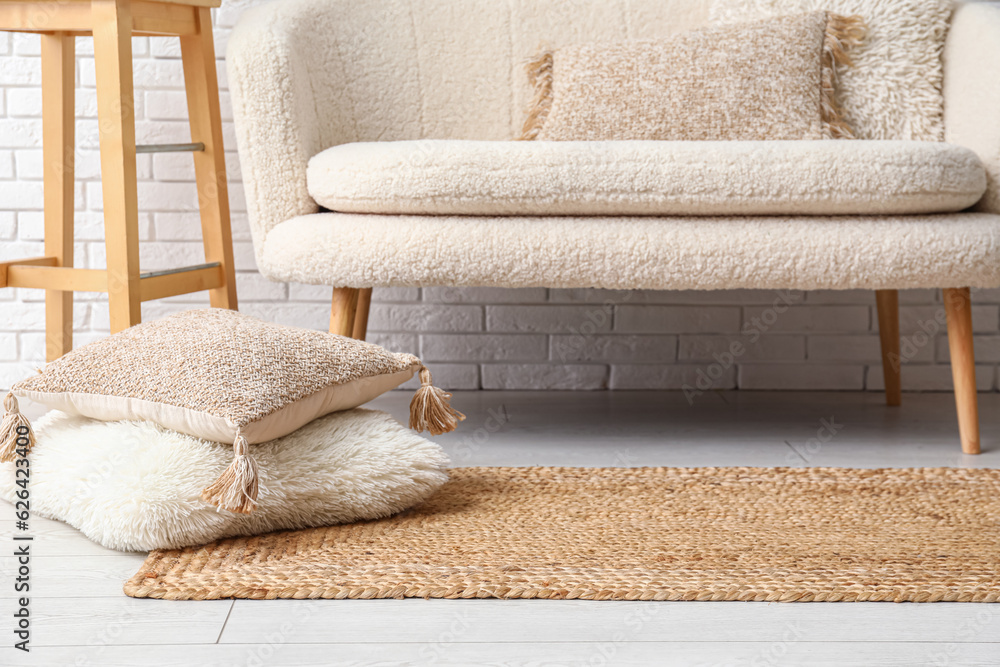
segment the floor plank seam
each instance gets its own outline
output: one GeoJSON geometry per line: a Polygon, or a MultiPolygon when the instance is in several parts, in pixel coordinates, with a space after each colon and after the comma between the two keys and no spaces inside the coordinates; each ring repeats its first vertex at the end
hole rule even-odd
{"type": "MultiPolygon", "coordinates": [[[[948,640],[925,641],[899,640],[814,640],[804,639],[795,641],[798,645],[845,644],[859,645],[868,644],[880,645],[889,644],[903,644],[912,646],[960,644],[964,646],[984,646],[999,645],[1000,641],[955,642],[948,640]]],[[[448,643],[458,645],[599,645],[608,644],[607,640],[584,641],[580,640],[562,640],[544,641],[522,640],[500,641],[495,640],[467,641],[456,640],[448,643]]],[[[439,643],[435,640],[419,641],[388,641],[381,640],[365,642],[288,642],[283,646],[343,646],[356,647],[376,645],[413,646],[433,645],[439,643]]],[[[766,640],[681,640],[677,639],[663,640],[640,640],[625,640],[621,644],[718,644],[769,645],[774,643],[776,639],[766,640]]],[[[114,644],[108,645],[115,648],[162,647],[199,647],[222,646],[231,648],[236,647],[251,647],[259,644],[247,642],[217,643],[203,642],[199,643],[175,644],[144,643],[140,644],[114,644]]],[[[33,646],[31,650],[42,649],[51,649],[94,648],[93,644],[69,644],[65,645],[51,645],[33,646]]]]}
{"type": "Polygon", "coordinates": [[[214,644],[220,644],[222,637],[232,613],[235,606],[236,601],[235,599],[231,601],[231,604],[223,623],[218,636],[214,644]]]}

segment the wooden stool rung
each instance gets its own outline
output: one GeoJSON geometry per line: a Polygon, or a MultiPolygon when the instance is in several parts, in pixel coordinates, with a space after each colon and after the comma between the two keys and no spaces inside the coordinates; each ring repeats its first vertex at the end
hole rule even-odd
{"type": "Polygon", "coordinates": [[[222,264],[218,261],[203,264],[140,274],[140,301],[147,301],[196,292],[214,289],[225,285],[226,279],[222,264]]]}
{"type": "Polygon", "coordinates": [[[136,154],[142,154],[180,152],[203,152],[205,149],[205,144],[201,142],[195,143],[169,144],[140,144],[136,146],[136,154]]]}
{"type": "MultiPolygon", "coordinates": [[[[65,292],[81,291],[96,292],[108,292],[107,269],[90,269],[59,266],[56,257],[38,257],[0,263],[0,287],[43,288],[65,292]]],[[[140,300],[145,301],[216,288],[224,284],[224,275],[220,261],[171,269],[145,272],[139,274],[140,288],[140,300]]]]}
{"type": "Polygon", "coordinates": [[[17,286],[9,284],[9,268],[15,266],[49,266],[53,267],[59,265],[59,259],[54,256],[42,256],[36,257],[0,262],[0,288],[17,286]]]}
{"type": "Polygon", "coordinates": [[[211,262],[201,264],[156,271],[144,272],[140,274],[140,279],[146,279],[189,272],[209,268],[222,266],[220,262],[211,262]]]}

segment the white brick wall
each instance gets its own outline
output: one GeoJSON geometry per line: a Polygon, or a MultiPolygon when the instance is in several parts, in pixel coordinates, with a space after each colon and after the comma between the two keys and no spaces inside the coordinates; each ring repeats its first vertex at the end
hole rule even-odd
{"type": "MultiPolygon", "coordinates": [[[[873,294],[864,292],[777,293],[759,290],[711,292],[616,292],[585,290],[465,288],[376,289],[370,318],[371,340],[396,350],[416,352],[432,364],[438,384],[457,389],[588,389],[713,388],[878,390],[882,384],[873,294]]],[[[42,254],[42,203],[39,41],[36,36],[0,34],[0,259],[42,254]]],[[[203,262],[191,161],[187,155],[139,155],[141,260],[144,270],[203,262]]],[[[227,90],[223,89],[222,100],[241,310],[270,320],[323,330],[328,322],[330,288],[272,283],[256,273],[246,216],[227,90]]],[[[189,141],[178,46],[174,38],[138,38],[134,40],[138,140],[143,143],[189,141]]],[[[93,52],[90,40],[78,38],[76,238],[77,265],[98,268],[104,265],[93,52]]],[[[947,341],[938,322],[943,309],[939,292],[920,290],[901,293],[905,389],[945,390],[950,388],[947,341]]],[[[44,362],[44,312],[41,291],[0,289],[0,387],[8,386],[44,362]]],[[[974,313],[980,389],[997,391],[1000,360],[1000,291],[977,290],[974,313]]],[[[108,335],[108,307],[100,295],[77,294],[75,316],[77,344],[108,335]]],[[[232,0],[215,11],[217,50],[223,54],[228,32],[243,10],[260,0],[232,0]]],[[[145,320],[207,304],[207,298],[198,295],[144,304],[145,320]]],[[[220,60],[220,81],[225,89],[225,72],[220,60]]]]}

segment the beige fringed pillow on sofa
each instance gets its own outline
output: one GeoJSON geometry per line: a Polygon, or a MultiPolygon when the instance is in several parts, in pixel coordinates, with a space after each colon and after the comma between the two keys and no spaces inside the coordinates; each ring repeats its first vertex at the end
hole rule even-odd
{"type": "Polygon", "coordinates": [[[140,324],[105,339],[85,345],[48,364],[40,373],[14,385],[6,398],[0,461],[14,460],[34,443],[27,420],[19,413],[16,395],[67,413],[107,421],[132,420],[151,421],[172,430],[206,440],[234,443],[235,459],[214,484],[205,489],[203,499],[225,509],[245,514],[253,511],[258,491],[257,466],[247,446],[280,438],[323,415],[356,407],[420,374],[421,386],[411,403],[410,427],[438,434],[452,430],[464,416],[449,407],[450,394],[432,386],[430,373],[414,355],[389,352],[377,345],[322,332],[278,325],[222,308],[186,311],[164,319],[140,324]]]}
{"type": "Polygon", "coordinates": [[[864,36],[860,17],[847,18],[825,12],[814,12],[733,26],[703,28],[663,40],[574,45],[542,53],[527,67],[535,95],[520,139],[557,140],[796,140],[853,137],[850,129],[841,119],[834,93],[837,65],[850,63],[846,51],[864,36]]]}
{"type": "Polygon", "coordinates": [[[853,66],[840,72],[837,89],[844,118],[858,139],[944,141],[943,54],[954,0],[712,0],[709,19],[716,25],[736,25],[765,18],[825,9],[843,15],[862,14],[866,25],[865,40],[850,51],[853,66]]]}

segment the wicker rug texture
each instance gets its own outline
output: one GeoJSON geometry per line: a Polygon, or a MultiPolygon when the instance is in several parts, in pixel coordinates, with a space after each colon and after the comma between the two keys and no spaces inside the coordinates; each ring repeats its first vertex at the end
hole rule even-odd
{"type": "Polygon", "coordinates": [[[1000,601],[1000,470],[949,469],[727,468],[453,468],[451,481],[421,507],[383,520],[222,540],[204,546],[153,552],[124,588],[129,596],[174,599],[257,598],[526,598],[628,600],[887,601],[1000,601]]]}

